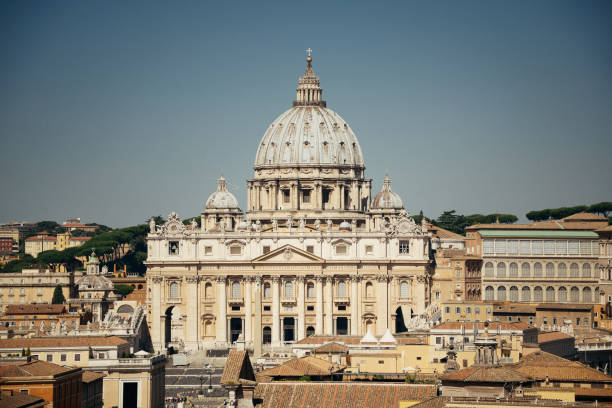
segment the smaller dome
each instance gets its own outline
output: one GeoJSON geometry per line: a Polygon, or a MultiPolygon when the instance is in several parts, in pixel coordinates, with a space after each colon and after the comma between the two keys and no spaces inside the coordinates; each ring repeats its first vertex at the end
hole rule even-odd
{"type": "Polygon", "coordinates": [[[403,205],[402,200],[399,195],[391,190],[391,182],[388,176],[385,177],[381,191],[374,197],[371,208],[374,209],[403,209],[403,205]]]}
{"type": "Polygon", "coordinates": [[[351,224],[346,221],[344,221],[340,223],[339,228],[340,230],[345,231],[350,231],[352,227],[351,228],[351,224]]]}
{"type": "Polygon", "coordinates": [[[210,196],[206,202],[205,209],[235,209],[239,208],[238,203],[234,195],[227,190],[227,185],[226,181],[222,175],[218,181],[218,186],[217,191],[210,196]]]}

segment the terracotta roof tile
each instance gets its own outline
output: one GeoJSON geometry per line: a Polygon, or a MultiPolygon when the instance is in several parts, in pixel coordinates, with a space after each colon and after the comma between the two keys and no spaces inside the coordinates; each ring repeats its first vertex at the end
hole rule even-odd
{"type": "Polygon", "coordinates": [[[221,379],[221,384],[239,384],[242,380],[251,381],[255,381],[255,377],[250,360],[246,351],[240,351],[233,348],[228,355],[221,379]]]}
{"type": "Polygon", "coordinates": [[[492,383],[503,383],[507,382],[520,383],[524,383],[530,381],[530,377],[511,368],[505,367],[483,367],[474,366],[446,374],[441,377],[441,381],[456,381],[469,382],[492,383]]]}
{"type": "Polygon", "coordinates": [[[82,382],[85,383],[90,383],[101,378],[105,377],[106,375],[102,373],[91,371],[83,371],[83,375],[82,382]]]}
{"type": "Polygon", "coordinates": [[[465,240],[466,238],[461,235],[434,225],[430,223],[426,222],[427,229],[432,233],[434,237],[445,239],[452,239],[465,240]]]}
{"type": "Polygon", "coordinates": [[[593,213],[584,212],[580,212],[566,217],[561,220],[566,221],[603,221],[607,222],[608,220],[607,218],[593,213]]]}
{"type": "Polygon", "coordinates": [[[348,347],[344,345],[335,342],[331,342],[326,344],[315,349],[314,350],[315,353],[345,353],[348,351],[348,347]]]}
{"type": "Polygon", "coordinates": [[[74,371],[74,369],[64,367],[59,365],[38,360],[34,360],[29,362],[13,365],[0,366],[0,377],[27,377],[50,376],[54,376],[74,371]]]}
{"type": "Polygon", "coordinates": [[[260,372],[261,376],[272,377],[298,377],[306,375],[313,376],[329,376],[331,371],[335,373],[344,370],[345,366],[337,364],[333,364],[325,360],[316,357],[306,356],[307,357],[296,358],[288,361],[280,365],[260,372]]]}
{"type": "Polygon", "coordinates": [[[65,305],[59,304],[10,304],[6,306],[5,313],[6,315],[17,314],[61,314],[65,312],[65,305]]]}
{"type": "MultiPolygon", "coordinates": [[[[525,322],[489,322],[488,329],[489,333],[493,333],[498,330],[498,327],[501,327],[501,330],[523,330],[534,329],[535,327],[525,322]]],[[[472,331],[475,324],[478,324],[478,330],[482,332],[485,328],[484,322],[480,322],[476,323],[472,322],[443,322],[431,328],[434,329],[457,330],[463,326],[466,331],[472,331]]]]}
{"type": "Polygon", "coordinates": [[[33,407],[46,406],[46,403],[44,399],[40,397],[32,395],[19,393],[11,396],[9,395],[0,394],[0,405],[4,408],[24,408],[33,407]]]}
{"type": "Polygon", "coordinates": [[[365,408],[398,407],[401,400],[424,400],[435,396],[437,392],[437,385],[421,385],[393,383],[330,382],[326,383],[308,382],[295,383],[278,382],[274,383],[259,383],[255,390],[255,397],[263,400],[261,404],[256,406],[263,408],[297,407],[320,408],[334,407],[341,408],[356,407],[365,408]]]}
{"type": "Polygon", "coordinates": [[[360,344],[361,336],[309,336],[298,341],[296,344],[321,345],[331,342],[335,342],[346,345],[353,344],[360,344]]]}
{"type": "Polygon", "coordinates": [[[544,343],[557,340],[573,338],[573,336],[571,336],[565,333],[559,332],[546,332],[544,333],[539,333],[538,336],[538,343],[544,343]]]}
{"type": "Polygon", "coordinates": [[[112,346],[116,346],[128,344],[128,342],[116,336],[95,337],[84,336],[80,337],[42,337],[30,338],[8,339],[0,339],[0,349],[27,348],[27,347],[34,348],[72,347],[112,346]]]}
{"type": "Polygon", "coordinates": [[[549,353],[539,351],[524,356],[518,363],[514,365],[514,369],[537,380],[543,381],[548,377],[550,381],[594,382],[605,382],[612,383],[612,378],[594,369],[576,361],[571,361],[549,353]]]}

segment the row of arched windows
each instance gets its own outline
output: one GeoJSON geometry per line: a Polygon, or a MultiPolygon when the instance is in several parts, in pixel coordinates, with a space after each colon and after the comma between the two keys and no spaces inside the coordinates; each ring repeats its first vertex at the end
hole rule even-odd
{"type": "MultiPolygon", "coordinates": [[[[569,296],[567,288],[563,286],[556,289],[550,285],[544,289],[540,286],[532,287],[524,286],[520,289],[516,286],[512,286],[508,289],[504,286],[500,286],[496,289],[492,286],[487,286],[485,290],[485,300],[493,300],[518,302],[519,300],[523,302],[574,302],[591,303],[594,301],[591,287],[584,287],[581,291],[578,287],[574,286],[569,289],[569,296]]],[[[595,301],[599,293],[599,288],[595,288],[595,301]]]]}
{"type": "Polygon", "coordinates": [[[496,277],[500,278],[513,277],[526,277],[542,277],[544,272],[546,277],[592,277],[591,265],[587,263],[582,264],[582,274],[580,274],[580,268],[578,263],[570,263],[568,275],[568,268],[566,263],[558,263],[555,270],[555,264],[551,262],[546,263],[544,269],[542,263],[537,262],[532,265],[527,262],[523,262],[520,266],[520,273],[519,270],[519,264],[515,262],[511,262],[507,268],[505,262],[498,262],[496,266],[491,262],[487,262],[484,266],[484,277],[496,277]]]}

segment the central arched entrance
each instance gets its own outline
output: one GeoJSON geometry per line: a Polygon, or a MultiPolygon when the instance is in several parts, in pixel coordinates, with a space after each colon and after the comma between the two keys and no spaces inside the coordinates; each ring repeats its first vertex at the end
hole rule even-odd
{"type": "Polygon", "coordinates": [[[236,317],[232,317],[230,320],[230,339],[231,343],[233,343],[237,341],[240,336],[242,332],[242,318],[236,317]]]}
{"type": "Polygon", "coordinates": [[[164,329],[165,333],[165,347],[170,348],[178,349],[178,346],[182,343],[183,335],[183,320],[181,311],[179,307],[175,306],[170,306],[172,307],[168,307],[165,313],[165,325],[164,329]]]}
{"type": "MultiPolygon", "coordinates": [[[[395,329],[395,333],[400,333],[407,332],[408,330],[405,324],[404,317],[401,306],[396,309],[395,329]]],[[[410,318],[410,315],[406,317],[410,318]]]]}
{"type": "Polygon", "coordinates": [[[287,342],[296,340],[295,339],[295,319],[291,317],[287,317],[283,318],[283,341],[287,342]]]}

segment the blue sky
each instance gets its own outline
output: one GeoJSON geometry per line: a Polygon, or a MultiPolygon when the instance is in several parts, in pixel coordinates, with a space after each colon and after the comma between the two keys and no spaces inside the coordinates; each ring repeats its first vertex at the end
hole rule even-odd
{"type": "Polygon", "coordinates": [[[256,148],[269,123],[292,104],[298,77],[304,73],[305,48],[312,47],[315,71],[320,77],[327,104],[352,126],[364,151],[367,175],[374,179],[374,193],[379,190],[384,173],[389,172],[394,190],[402,196],[406,209],[433,217],[450,208],[462,213],[508,212],[523,216],[528,210],[611,200],[612,96],[612,3],[604,1],[537,1],[277,2],[157,2],[1,1],[0,6],[0,172],[0,221],[80,218],[118,227],[142,222],[151,215],[176,211],[183,217],[198,215],[222,172],[242,207],[246,207],[246,179],[251,177],[256,148]]]}

